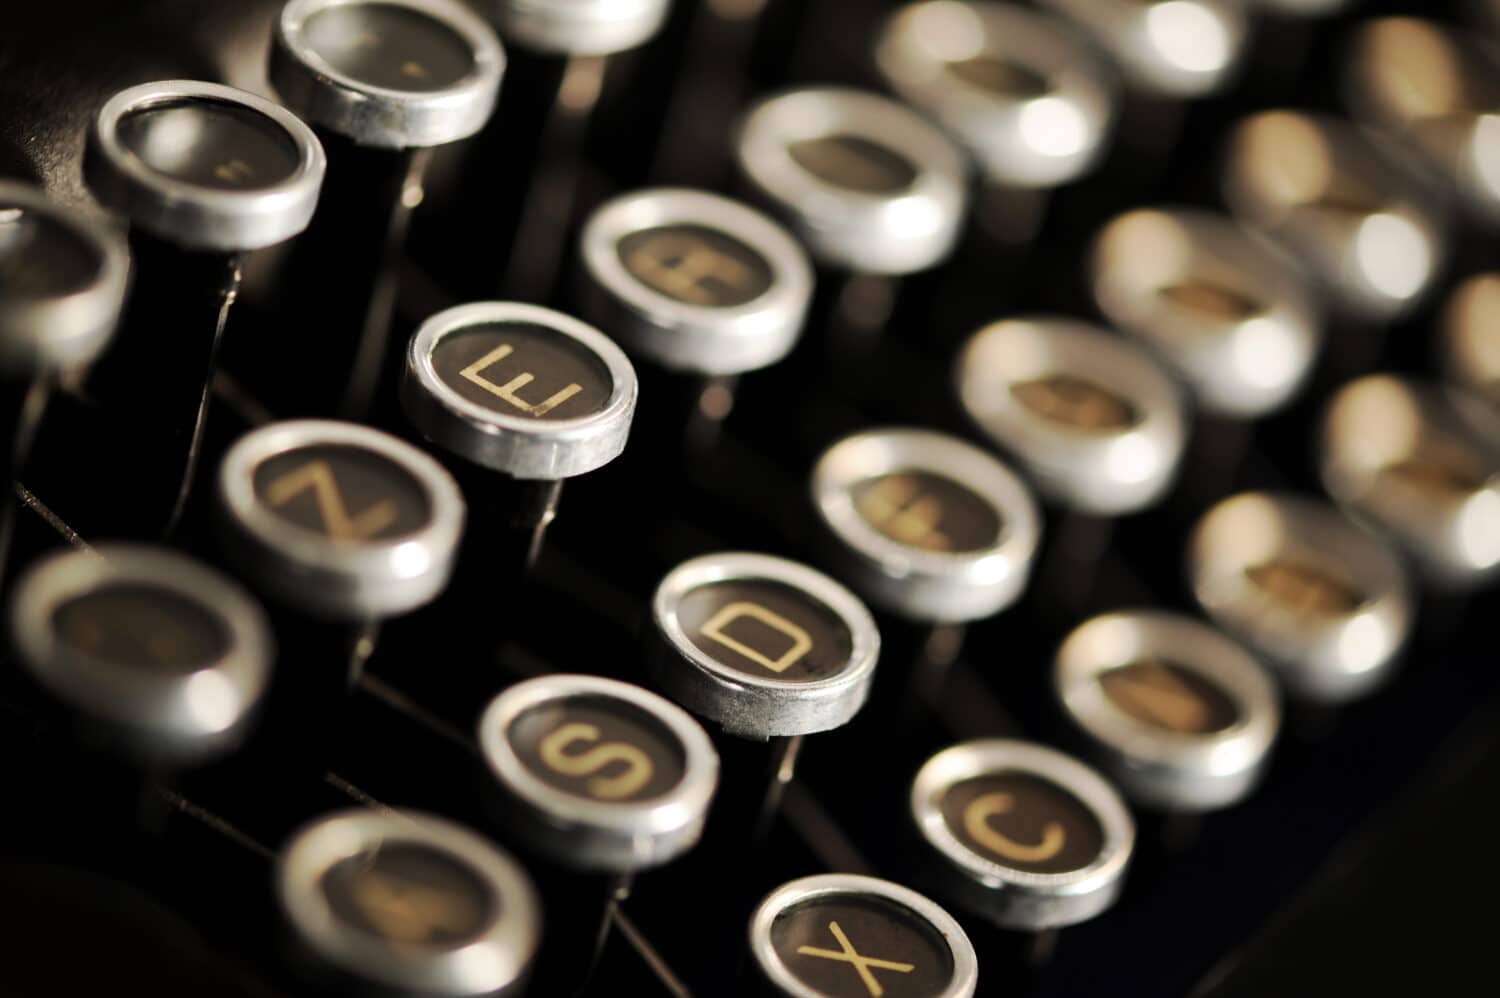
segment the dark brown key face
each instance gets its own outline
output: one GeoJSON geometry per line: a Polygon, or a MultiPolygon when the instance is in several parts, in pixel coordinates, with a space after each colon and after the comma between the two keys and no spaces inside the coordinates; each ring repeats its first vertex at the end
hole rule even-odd
{"type": "Polygon", "coordinates": [[[313,15],[302,29],[305,44],[337,72],[365,84],[398,91],[434,91],[454,86],[470,75],[474,62],[472,48],[462,37],[438,21],[406,7],[377,3],[359,3],[327,7],[313,15]]]}
{"type": "Polygon", "coordinates": [[[769,941],[783,964],[804,984],[829,998],[866,998],[883,995],[887,998],[925,998],[942,995],[953,980],[954,966],[950,948],[940,934],[916,913],[885,899],[856,894],[833,894],[815,898],[782,911],[771,924],[769,941]]]}
{"type": "Polygon", "coordinates": [[[277,123],[253,110],[209,99],[194,98],[155,104],[123,116],[116,127],[123,146],[153,170],[175,180],[199,186],[233,191],[266,188],[290,179],[302,163],[298,147],[277,123]]]}
{"type": "Polygon", "coordinates": [[[110,583],[68,600],[55,609],[51,623],[60,642],[99,661],[144,671],[175,675],[189,674],[221,659],[231,648],[231,635],[219,616],[195,600],[159,586],[140,583],[110,583]]]}
{"type": "Polygon", "coordinates": [[[698,649],[717,662],[753,678],[812,682],[836,675],[849,666],[853,639],[847,626],[837,615],[807,594],[789,586],[758,580],[733,580],[704,584],[682,596],[676,612],[684,632],[698,649]]]}
{"type": "Polygon", "coordinates": [[[1463,498],[1482,488],[1483,480],[1470,463],[1458,456],[1436,453],[1431,455],[1415,456],[1389,465],[1381,470],[1431,501],[1442,502],[1463,498]]]}
{"type": "Polygon", "coordinates": [[[947,63],[947,71],[967,83],[1006,98],[1017,100],[1028,100],[1046,95],[1052,88],[1046,77],[1016,62],[991,55],[982,55],[947,63]]]}
{"type": "Polygon", "coordinates": [[[964,486],[944,477],[920,470],[903,470],[866,480],[853,487],[853,503],[863,520],[892,540],[913,547],[936,552],[960,554],[991,548],[998,540],[1004,523],[991,504],[964,486]]]}
{"type": "Polygon", "coordinates": [[[1139,413],[1129,401],[1086,379],[1068,374],[1053,374],[1040,378],[1013,384],[1010,389],[1012,394],[1022,405],[1047,421],[1080,432],[1095,434],[1114,433],[1130,428],[1140,421],[1139,413]]]}
{"type": "Polygon", "coordinates": [[[1160,296],[1179,308],[1214,323],[1239,323],[1262,312],[1260,304],[1253,298],[1229,286],[1200,279],[1166,286],[1159,289],[1160,296]]]}
{"type": "Polygon", "coordinates": [[[499,900],[478,874],[456,858],[425,845],[399,842],[379,846],[337,863],[324,874],[320,886],[335,917],[369,935],[399,948],[418,946],[445,949],[463,946],[482,934],[499,916],[499,900]]]}
{"type": "Polygon", "coordinates": [[[1234,701],[1221,687],[1199,672],[1168,662],[1148,658],[1100,673],[1098,681],[1109,700],[1124,713],[1145,724],[1177,733],[1204,735],[1227,730],[1240,720],[1240,712],[1234,701]]]}
{"type": "Polygon", "coordinates": [[[957,783],[944,794],[939,806],[949,830],[964,846],[985,859],[1007,868],[1036,873],[1064,873],[1083,869],[1095,861],[1103,847],[1103,829],[1092,811],[1073,795],[1050,781],[1025,773],[1006,772],[974,777],[957,783]]]}
{"type": "Polygon", "coordinates": [[[1354,588],[1314,565],[1288,561],[1272,561],[1245,569],[1246,575],[1257,588],[1285,608],[1301,614],[1324,617],[1344,616],[1352,612],[1365,602],[1363,596],[1354,588]]]}
{"type": "Polygon", "coordinates": [[[541,420],[566,420],[594,415],[607,407],[613,386],[608,368],[591,350],[569,336],[537,324],[509,323],[468,327],[439,338],[432,352],[432,366],[443,383],[469,402],[502,415],[541,420]]]}
{"type": "Polygon", "coordinates": [[[793,160],[804,169],[828,184],[864,194],[879,195],[894,195],[909,189],[918,176],[916,168],[904,157],[889,149],[867,139],[850,135],[834,135],[799,141],[789,145],[788,151],[793,160]]]}
{"type": "Polygon", "coordinates": [[[737,307],[757,299],[770,289],[773,279],[772,271],[760,254],[729,234],[696,225],[670,225],[632,233],[619,240],[618,251],[621,262],[633,277],[660,293],[678,301],[695,306],[717,308],[737,307]]]}
{"type": "Polygon", "coordinates": [[[525,711],[510,726],[506,733],[518,758],[533,775],[555,789],[573,796],[607,803],[625,803],[654,799],[676,788],[686,772],[686,750],[661,720],[632,704],[606,696],[586,695],[560,699],[525,711]]]}
{"type": "Polygon", "coordinates": [[[103,262],[97,251],[68,228],[36,212],[0,201],[0,301],[60,297],[87,288],[99,277],[103,262]]]}
{"type": "Polygon", "coordinates": [[[432,518],[430,500],[419,480],[403,467],[384,456],[356,446],[341,444],[316,444],[283,452],[263,461],[253,472],[254,489],[258,500],[288,523],[317,533],[337,543],[357,544],[406,536],[426,527],[432,518]]]}

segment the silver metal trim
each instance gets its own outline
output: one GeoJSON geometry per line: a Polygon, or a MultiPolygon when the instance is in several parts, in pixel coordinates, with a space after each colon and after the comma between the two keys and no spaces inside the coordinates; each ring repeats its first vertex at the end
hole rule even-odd
{"type": "Polygon", "coordinates": [[[233,581],[196,560],[164,548],[109,542],[88,550],[68,550],[48,554],[31,565],[17,583],[9,608],[11,630],[21,666],[53,696],[108,728],[146,756],[180,763],[200,760],[233,747],[239,741],[269,681],[275,641],[262,608],[233,581]],[[52,627],[55,612],[64,602],[108,584],[139,583],[166,589],[200,606],[221,620],[229,640],[225,654],[188,674],[175,675],[125,668],[77,651],[58,639],[52,627]]]}
{"type": "Polygon", "coordinates": [[[657,34],[665,20],[669,5],[668,0],[485,0],[483,5],[507,41],[522,47],[548,53],[572,55],[606,55],[640,46],[657,34]]]}
{"type": "Polygon", "coordinates": [[[691,848],[698,841],[717,785],[719,760],[707,733],[686,711],[661,696],[628,683],[589,675],[554,674],[527,680],[506,689],[488,705],[478,725],[479,742],[486,763],[511,806],[505,809],[505,822],[535,848],[568,865],[591,870],[629,872],[663,864],[691,848]],[[642,802],[610,802],[586,799],[556,789],[531,773],[512,749],[506,734],[511,724],[527,710],[550,701],[577,697],[606,697],[618,699],[654,716],[680,741],[686,767],[682,779],[670,792],[642,802]]]}
{"type": "Polygon", "coordinates": [[[580,239],[584,316],[609,332],[632,351],[670,369],[713,375],[737,374],[773,365],[789,352],[800,334],[813,289],[813,271],[802,248],[778,225],[759,212],[717,194],[681,188],[654,188],[621,195],[599,207],[587,220],[580,239]],[[669,225],[694,225],[722,232],[754,250],[773,273],[770,288],[753,300],[734,307],[704,307],[678,301],[644,284],[624,267],[617,247],[629,234],[669,225]]]}
{"type": "Polygon", "coordinates": [[[1245,798],[1257,786],[1280,726],[1280,708],[1273,683],[1253,657],[1212,627],[1181,614],[1149,610],[1130,610],[1096,616],[1075,628],[1064,640],[1054,658],[1053,683],[1066,713],[1100,748],[1108,772],[1131,798],[1165,809],[1195,811],[1222,808],[1245,798]],[[1104,672],[1145,658],[1159,659],[1206,677],[1235,703],[1240,718],[1228,729],[1204,734],[1177,732],[1142,722],[1117,706],[1098,682],[1104,672]]]}
{"type": "Polygon", "coordinates": [[[494,109],[505,66],[505,55],[492,27],[466,7],[452,0],[288,0],[276,20],[270,56],[269,80],[284,102],[309,122],[349,137],[360,145],[388,148],[426,147],[447,144],[475,134],[485,125],[494,109]],[[466,78],[446,89],[411,91],[376,86],[341,73],[305,43],[301,32],[310,18],[332,7],[358,5],[399,7],[428,17],[468,42],[475,60],[466,78]]]}
{"type": "Polygon", "coordinates": [[[1114,515],[1141,510],[1157,501],[1173,483],[1185,445],[1187,417],[1180,390],[1144,350],[1091,324],[1054,316],[1022,316],[992,323],[978,330],[961,350],[955,369],[956,387],[966,414],[994,443],[1013,455],[1039,490],[1053,500],[1091,514],[1114,515]],[[1120,395],[1133,405],[1141,421],[1114,433],[1080,433],[1039,417],[1012,396],[1011,385],[1055,373],[1072,373],[1120,395]]]}
{"type": "Polygon", "coordinates": [[[653,633],[647,663],[655,680],[670,696],[696,714],[719,723],[730,734],[750,738],[809,734],[842,726],[854,717],[866,702],[878,658],[881,640],[874,619],[858,598],[832,579],[800,563],[767,555],[739,552],[723,552],[696,557],[675,567],[660,581],[652,600],[653,633]],[[682,626],[676,610],[682,598],[706,584],[739,580],[754,580],[780,584],[803,593],[838,618],[847,629],[851,640],[851,656],[838,673],[813,682],[792,682],[768,676],[758,677],[725,666],[696,646],[682,626]]]}
{"type": "Polygon", "coordinates": [[[949,879],[956,897],[1002,927],[1022,929],[1040,929],[1074,924],[1098,915],[1113,903],[1122,887],[1135,839],[1134,823],[1120,795],[1092,769],[1062,753],[1042,745],[1009,739],[988,739],[961,743],[937,753],[924,764],[913,782],[909,807],[920,832],[957,875],[949,879]],[[941,799],[952,786],[969,778],[1014,771],[1052,782],[1092,810],[1104,836],[1099,855],[1084,869],[1062,873],[1036,873],[1009,868],[970,851],[949,829],[940,807],[941,799]]]}
{"type": "Polygon", "coordinates": [[[1402,564],[1385,544],[1324,502],[1286,493],[1244,492],[1222,500],[1202,516],[1191,532],[1186,559],[1188,580],[1199,604],[1216,624],[1251,647],[1270,666],[1290,695],[1311,700],[1340,703],[1369,693],[1391,672],[1415,618],[1412,590],[1402,564]],[[1357,589],[1368,598],[1355,612],[1334,618],[1288,613],[1246,579],[1246,569],[1280,558],[1312,566],[1357,589]]]}
{"type": "Polygon", "coordinates": [[[1078,178],[1094,167],[1107,146],[1117,113],[1117,85],[1111,70],[1064,22],[1007,3],[931,1],[906,5],[887,17],[876,44],[876,64],[888,84],[907,102],[930,114],[976,158],[991,181],[1024,188],[1050,188],[1078,178]],[[1010,98],[970,83],[948,71],[949,63],[982,55],[996,56],[1037,74],[1048,82],[1045,94],[1010,98]]]}
{"type": "Polygon", "coordinates": [[[824,998],[823,994],[801,982],[783,962],[771,942],[771,927],[782,912],[819,898],[875,896],[905,910],[927,923],[947,942],[953,964],[952,977],[948,987],[931,998],[970,998],[976,991],[978,979],[978,957],[971,942],[960,924],[944,909],[926,897],[900,884],[873,877],[844,873],[830,873],[804,877],[785,883],[768,894],[757,907],[749,923],[749,948],[760,970],[779,991],[790,998],[824,998]]]}
{"type": "Polygon", "coordinates": [[[394,437],[365,426],[329,420],[295,420],[267,424],[242,435],[225,454],[218,473],[218,505],[233,553],[241,559],[246,571],[266,590],[321,615],[362,619],[401,614],[429,602],[441,592],[450,578],[465,519],[465,506],[456,482],[438,462],[418,449],[394,437]],[[260,463],[286,451],[325,444],[350,446],[371,451],[402,467],[426,490],[431,518],[426,526],[406,536],[353,545],[337,544],[317,533],[289,523],[259,501],[252,478],[260,463]]]}
{"type": "Polygon", "coordinates": [[[129,87],[114,94],[101,108],[91,133],[85,163],[88,181],[100,199],[152,234],[191,249],[231,252],[255,249],[282,242],[306,229],[315,208],[326,167],[325,153],[311,129],[287,109],[242,90],[202,81],[166,80],[129,87]],[[210,188],[175,179],[150,168],[121,143],[116,126],[125,116],[157,105],[185,101],[204,101],[235,105],[264,116],[300,151],[300,164],[291,178],[259,190],[235,191],[210,188]]]}
{"type": "Polygon", "coordinates": [[[734,145],[737,164],[747,183],[785,219],[820,262],[835,267],[865,273],[901,274],[933,267],[952,251],[961,230],[967,202],[967,166],[959,149],[943,134],[910,109],[884,97],[848,88],[804,88],[769,97],[754,105],[740,120],[734,145]],[[902,156],[918,174],[909,189],[892,195],[871,195],[826,183],[801,167],[787,151],[792,143],[834,135],[857,136],[902,156]]]}
{"type": "Polygon", "coordinates": [[[638,396],[637,375],[623,351],[601,332],[578,319],[541,306],[509,302],[480,302],[451,307],[425,320],[410,342],[399,395],[409,418],[428,439],[473,462],[521,479],[557,480],[590,472],[619,456],[626,444],[638,396]],[[585,346],[607,367],[611,381],[611,395],[602,411],[566,420],[531,420],[502,413],[468,401],[441,380],[432,365],[432,353],[442,337],[470,327],[510,322],[542,325],[585,346]]]}
{"type": "Polygon", "coordinates": [[[1025,586],[1041,533],[1040,513],[1025,483],[1001,462],[980,449],[945,434],[911,428],[884,428],[858,433],[838,441],[820,456],[811,476],[811,495],[831,543],[825,545],[839,572],[874,603],[902,616],[929,622],[958,622],[988,617],[1014,602],[1025,586]],[[989,549],[957,554],[917,549],[891,539],[866,522],[853,505],[852,487],[875,476],[910,469],[930,472],[965,486],[992,504],[1001,521],[1000,535],[989,549]]]}
{"type": "Polygon", "coordinates": [[[1155,207],[1132,210],[1115,217],[1095,236],[1091,256],[1092,292],[1109,323],[1142,343],[1188,383],[1202,409],[1230,417],[1253,418],[1280,408],[1303,386],[1323,338],[1318,303],[1305,288],[1292,262],[1267,242],[1217,213],[1182,207],[1155,207]],[[1242,294],[1262,307],[1254,315],[1230,321],[1206,319],[1173,306],[1158,293],[1163,287],[1189,280],[1207,281],[1242,294]]]}
{"type": "Polygon", "coordinates": [[[92,283],[63,296],[44,299],[10,296],[0,306],[0,368],[18,373],[55,371],[89,364],[111,339],[125,301],[130,269],[129,255],[123,240],[104,223],[50,200],[42,190],[19,182],[0,180],[0,210],[14,206],[69,230],[79,240],[89,245],[98,254],[98,271],[92,283]]]}
{"type": "Polygon", "coordinates": [[[1249,19],[1244,0],[1160,0],[1144,3],[1139,0],[1042,0],[1042,7],[1077,24],[1117,62],[1134,87],[1169,98],[1194,98],[1208,95],[1226,86],[1238,71],[1246,46],[1249,19]]]}
{"type": "Polygon", "coordinates": [[[469,829],[431,814],[351,809],[320,817],[297,832],[285,847],[277,864],[276,889],[285,916],[300,943],[327,964],[353,980],[421,994],[456,996],[494,996],[518,993],[541,938],[541,907],[538,895],[524,869],[511,856],[469,829]],[[418,946],[387,946],[338,920],[320,887],[322,878],[335,864],[391,841],[421,845],[456,857],[464,867],[485,881],[497,901],[497,915],[483,935],[456,949],[424,951],[418,946]]]}

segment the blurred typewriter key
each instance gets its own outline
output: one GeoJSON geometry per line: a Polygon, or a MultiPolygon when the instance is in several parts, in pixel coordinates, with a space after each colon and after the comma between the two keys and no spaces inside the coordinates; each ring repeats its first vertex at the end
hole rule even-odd
{"type": "Polygon", "coordinates": [[[1338,119],[1290,111],[1262,111],[1243,120],[1231,134],[1221,182],[1225,199],[1236,219],[1282,242],[1309,268],[1343,311],[1366,321],[1390,321],[1413,309],[1441,270],[1446,250],[1444,223],[1427,190],[1350,124],[1338,119]]]}
{"type": "Polygon", "coordinates": [[[876,63],[886,83],[907,102],[933,116],[978,162],[986,184],[980,196],[981,222],[992,236],[1012,245],[1027,242],[1041,225],[1048,189],[1073,181],[1089,171],[1102,155],[1113,128],[1117,100],[1112,72],[1063,23],[1009,3],[933,1],[905,5],[886,20],[876,44],[876,63]]]}
{"type": "Polygon", "coordinates": [[[306,228],[318,198],[325,167],[324,153],[312,131],[284,108],[242,91],[211,83],[178,80],[143,84],[117,92],[102,106],[91,132],[85,162],[86,179],[100,200],[128,217],[135,283],[120,333],[92,370],[86,389],[89,398],[109,407],[108,418],[95,421],[130,435],[128,445],[114,439],[97,449],[109,468],[111,453],[127,451],[130,464],[114,478],[133,482],[115,505],[130,532],[171,531],[180,517],[192,479],[206,414],[209,387],[222,334],[238,291],[242,253],[286,241],[306,228]]]}
{"type": "Polygon", "coordinates": [[[904,886],[868,876],[837,873],[804,877],[782,885],[765,897],[750,920],[749,945],[757,970],[774,994],[802,998],[864,998],[886,994],[927,998],[970,998],[978,985],[978,956],[962,926],[936,903],[904,886]]]}
{"type": "Polygon", "coordinates": [[[1439,387],[1380,373],[1348,383],[1329,399],[1321,426],[1320,470],[1324,487],[1334,499],[1393,538],[1410,555],[1430,581],[1449,589],[1475,588],[1489,581],[1500,568],[1500,450],[1483,433],[1482,403],[1443,391],[1439,387]],[[1476,408],[1472,416],[1463,409],[1476,408]]]}
{"type": "Polygon", "coordinates": [[[1038,744],[991,738],[957,744],[928,759],[916,776],[909,801],[918,831],[939,860],[936,879],[955,900],[1003,928],[1041,932],[1037,941],[1046,947],[1054,937],[1045,931],[1088,920],[1110,907],[1119,894],[1134,846],[1135,824],[1117,792],[1093,770],[1066,755],[1038,744]]]}
{"type": "Polygon", "coordinates": [[[784,788],[793,778],[803,736],[840,727],[855,717],[867,699],[880,650],[880,635],[869,612],[853,594],[823,574],[786,559],[750,553],[728,552],[705,555],[682,563],[664,577],[651,600],[653,624],[646,663],[658,685],[676,701],[737,738],[771,742],[770,752],[754,752],[750,762],[765,773],[739,780],[727,774],[723,784],[756,793],[745,821],[723,822],[724,828],[749,829],[751,842],[759,840],[777,810],[784,788]]]}
{"type": "Polygon", "coordinates": [[[128,284],[129,260],[123,242],[103,224],[51,202],[39,188],[0,180],[0,482],[5,492],[0,498],[0,576],[4,571],[14,519],[14,481],[22,474],[52,388],[60,378],[83,370],[108,343],[118,320],[128,284]]]}
{"type": "Polygon", "coordinates": [[[698,843],[717,784],[719,761],[709,737],[688,713],[660,696],[630,684],[587,675],[555,674],[527,680],[508,688],[490,703],[479,724],[479,746],[498,787],[497,820],[555,868],[533,865],[547,896],[572,900],[552,912],[550,946],[543,960],[554,994],[590,975],[610,931],[615,906],[629,896],[634,873],[675,859],[698,843]],[[591,936],[592,950],[580,953],[579,942],[591,936]],[[589,895],[602,902],[602,909],[588,901],[589,895]],[[552,880],[560,890],[547,889],[552,880]]]}
{"type": "Polygon", "coordinates": [[[506,59],[490,26],[454,0],[289,0],[276,19],[268,75],[283,101],[317,129],[329,156],[329,180],[309,231],[295,246],[278,291],[298,330],[318,329],[317,337],[304,336],[287,348],[308,353],[299,384],[319,397],[299,399],[291,406],[308,414],[358,417],[367,409],[383,367],[384,347],[395,297],[395,269],[412,211],[423,198],[423,178],[430,148],[463,140],[482,129],[494,108],[506,59]]]}
{"type": "Polygon", "coordinates": [[[480,996],[517,995],[522,991],[542,935],[542,907],[528,875],[515,860],[469,829],[426,813],[349,810],[322,817],[299,831],[284,849],[276,873],[276,893],[309,977],[341,994],[480,996]]]}
{"type": "Polygon", "coordinates": [[[1246,797],[1257,786],[1279,727],[1280,713],[1275,689],[1262,668],[1249,654],[1211,627],[1184,615],[1155,611],[1127,611],[1094,617],[1070,632],[1053,661],[1055,687],[1068,718],[1089,737],[1105,769],[1129,797],[1145,805],[1174,812],[1198,812],[1227,807],[1246,797]]]}
{"type": "Polygon", "coordinates": [[[1187,551],[1187,577],[1197,600],[1215,623],[1244,642],[1273,670],[1291,697],[1307,701],[1337,704],[1371,692],[1393,670],[1416,615],[1410,585],[1401,562],[1384,543],[1323,502],[1287,494],[1249,492],[1229,497],[1210,509],[1193,528],[1187,551]]]}
{"type": "MultiPolygon", "coordinates": [[[[813,288],[812,270],[801,247],[776,223],[739,203],[711,193],[678,188],[658,188],[625,194],[604,204],[589,217],[581,236],[581,305],[584,318],[607,330],[633,354],[669,371],[696,376],[690,388],[689,437],[712,438],[706,429],[721,422],[732,406],[735,377],[777,363],[791,350],[801,331],[813,288]]],[[[663,413],[674,425],[684,422],[681,411],[663,413]]]]}
{"type": "Polygon", "coordinates": [[[1500,273],[1481,273],[1468,278],[1453,290],[1442,315],[1442,362],[1448,379],[1485,400],[1500,411],[1500,273]]]}
{"type": "Polygon", "coordinates": [[[1495,143],[1500,122],[1500,66],[1494,54],[1457,29],[1410,17],[1388,17],[1366,21],[1356,30],[1345,67],[1346,100],[1357,122],[1382,130],[1418,153],[1470,206],[1491,224],[1500,224],[1500,147],[1495,143]]]}

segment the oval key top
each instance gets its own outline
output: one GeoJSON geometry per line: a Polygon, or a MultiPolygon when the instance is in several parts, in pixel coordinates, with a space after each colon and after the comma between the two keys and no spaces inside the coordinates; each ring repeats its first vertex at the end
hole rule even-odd
{"type": "Polygon", "coordinates": [[[1245,48],[1248,20],[1243,0],[1043,0],[1043,6],[1077,24],[1094,42],[1112,56],[1133,86],[1149,93],[1178,98],[1202,97],[1224,88],[1237,68],[1245,48]]]}
{"type": "Polygon", "coordinates": [[[1448,378],[1485,399],[1493,406],[1500,410],[1500,273],[1482,273],[1466,279],[1453,290],[1442,317],[1444,367],[1448,378]]]}
{"type": "Polygon", "coordinates": [[[1281,721],[1275,689],[1259,664],[1245,651],[1211,627],[1184,615],[1145,610],[1111,613],[1085,621],[1067,636],[1054,658],[1054,684],[1066,714],[1094,743],[1107,771],[1134,801],[1174,811],[1199,811],[1227,807],[1246,797],[1258,784],[1281,721]]]}
{"type": "Polygon", "coordinates": [[[968,741],[939,752],[924,764],[911,787],[910,805],[919,833],[941,860],[943,879],[956,900],[1004,928],[1037,930],[1066,926],[1094,917],[1112,905],[1120,891],[1134,846],[1135,825],[1116,791],[1094,771],[1066,755],[1041,745],[1005,739],[968,741]]]}
{"type": "Polygon", "coordinates": [[[605,55],[637,47],[659,32],[669,7],[667,0],[487,0],[484,6],[506,40],[535,51],[573,55],[605,55]]]}
{"type": "Polygon", "coordinates": [[[1264,415],[1284,405],[1300,388],[1313,363],[1323,333],[1317,305],[1289,260],[1224,216],[1186,208],[1145,208],[1129,211],[1108,222],[1095,239],[1092,252],[1092,289],[1096,301],[1110,324],[1142,341],[1190,385],[1202,409],[1221,415],[1244,418],[1264,415]]]}
{"type": "Polygon", "coordinates": [[[749,924],[749,946],[758,970],[775,994],[798,998],[866,998],[871,995],[907,995],[925,998],[968,998],[976,992],[979,960],[967,935],[956,920],[933,901],[901,885],[868,876],[838,873],[804,877],[779,886],[761,901],[749,924]]]}
{"type": "Polygon", "coordinates": [[[441,818],[423,813],[356,809],[326,815],[299,830],[282,852],[276,874],[276,893],[292,935],[319,980],[375,995],[503,996],[520,994],[542,934],[541,903],[527,873],[515,860],[475,832],[441,818]]]}
{"type": "Polygon", "coordinates": [[[1389,675],[1412,626],[1414,613],[1410,586],[1403,565],[1382,541],[1354,524],[1326,503],[1287,494],[1248,492],[1229,497],[1207,511],[1192,531],[1187,554],[1187,577],[1197,599],[1214,622],[1249,645],[1271,667],[1292,697],[1335,704],[1367,694],[1389,675]]]}

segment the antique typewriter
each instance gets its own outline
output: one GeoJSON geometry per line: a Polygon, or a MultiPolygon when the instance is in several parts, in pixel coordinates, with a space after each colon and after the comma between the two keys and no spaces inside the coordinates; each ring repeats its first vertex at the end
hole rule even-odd
{"type": "Polygon", "coordinates": [[[1487,993],[1500,816],[1500,690],[1492,645],[1500,529],[1500,5],[1323,0],[676,0],[56,0],[7,6],[0,27],[0,354],[10,495],[3,514],[5,822],[0,823],[0,994],[1103,996],[1487,993]]]}

